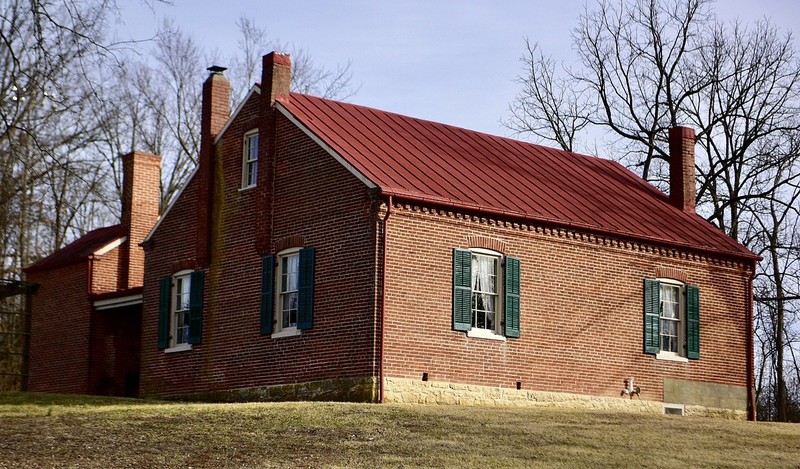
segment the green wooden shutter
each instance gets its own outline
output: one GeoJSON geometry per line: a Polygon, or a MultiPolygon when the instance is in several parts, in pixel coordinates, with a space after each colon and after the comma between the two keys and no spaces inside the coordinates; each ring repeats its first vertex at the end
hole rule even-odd
{"type": "Polygon", "coordinates": [[[159,303],[158,330],[158,349],[165,349],[169,347],[169,341],[171,301],[170,293],[171,285],[171,277],[164,277],[160,280],[159,303]]]}
{"type": "Polygon", "coordinates": [[[686,308],[686,326],[687,348],[687,358],[692,359],[699,359],[700,355],[700,341],[699,300],[699,287],[686,285],[686,292],[687,299],[686,308]]]}
{"type": "Polygon", "coordinates": [[[189,327],[188,344],[201,344],[202,328],[203,304],[204,294],[204,271],[193,271],[190,277],[189,312],[189,327]]]}
{"type": "Polygon", "coordinates": [[[660,283],[654,280],[644,279],[644,353],[651,354],[657,354],[660,350],[660,283]]]}
{"type": "Polygon", "coordinates": [[[454,330],[461,331],[469,331],[471,328],[471,299],[472,293],[471,280],[471,271],[472,255],[469,250],[453,249],[453,313],[452,326],[454,330]]]}
{"type": "Polygon", "coordinates": [[[298,298],[298,310],[297,329],[302,330],[307,330],[312,328],[313,322],[313,314],[315,255],[315,248],[306,248],[299,251],[299,259],[298,298]]]}
{"type": "Polygon", "coordinates": [[[260,307],[260,334],[265,335],[272,334],[273,330],[274,314],[274,297],[275,285],[274,281],[275,263],[273,255],[269,255],[262,258],[261,304],[260,307]]]}
{"type": "Polygon", "coordinates": [[[506,257],[505,264],[505,336],[516,338],[520,337],[520,260],[512,257],[506,257]]]}

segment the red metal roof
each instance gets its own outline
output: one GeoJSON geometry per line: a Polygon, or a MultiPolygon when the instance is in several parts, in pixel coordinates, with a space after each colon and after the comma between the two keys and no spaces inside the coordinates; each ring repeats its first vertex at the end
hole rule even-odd
{"type": "Polygon", "coordinates": [[[669,204],[668,197],[619,163],[405,116],[361,106],[293,93],[288,101],[278,104],[315,136],[326,144],[360,174],[378,187],[383,194],[398,198],[576,228],[602,234],[611,234],[668,245],[749,258],[757,256],[697,215],[685,213],[669,204]]]}
{"type": "Polygon", "coordinates": [[[127,235],[126,231],[123,226],[121,224],[112,226],[100,228],[89,232],[70,244],[50,255],[29,266],[23,270],[28,273],[70,265],[84,260],[99,249],[108,244],[122,237],[127,235]]]}

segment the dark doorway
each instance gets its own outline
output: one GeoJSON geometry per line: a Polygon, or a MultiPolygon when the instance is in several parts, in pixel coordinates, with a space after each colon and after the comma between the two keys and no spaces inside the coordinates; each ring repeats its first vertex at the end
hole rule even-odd
{"type": "Polygon", "coordinates": [[[91,366],[90,378],[92,382],[93,393],[102,395],[133,397],[138,397],[140,365],[141,333],[141,304],[92,312],[93,320],[91,366]]]}

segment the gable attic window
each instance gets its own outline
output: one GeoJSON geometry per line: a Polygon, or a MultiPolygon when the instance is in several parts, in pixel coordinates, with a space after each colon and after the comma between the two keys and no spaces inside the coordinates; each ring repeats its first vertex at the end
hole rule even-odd
{"type": "Polygon", "coordinates": [[[313,324],[313,301],[315,258],[315,248],[290,248],[273,255],[265,256],[262,260],[261,326],[260,330],[262,335],[269,335],[273,338],[301,335],[301,331],[311,329],[313,324]]]}
{"type": "Polygon", "coordinates": [[[245,133],[243,147],[242,178],[242,190],[256,186],[257,178],[259,135],[257,130],[245,133]]]}
{"type": "Polygon", "coordinates": [[[190,350],[192,344],[199,344],[201,339],[202,325],[203,291],[203,271],[181,271],[170,277],[161,278],[160,286],[158,337],[158,348],[170,352],[190,350]]]}
{"type": "Polygon", "coordinates": [[[503,340],[507,337],[520,337],[520,260],[498,252],[480,248],[473,248],[469,250],[453,249],[453,330],[468,332],[467,336],[491,339],[503,340]]]}
{"type": "Polygon", "coordinates": [[[685,362],[689,359],[699,359],[699,288],[671,279],[644,279],[644,352],[655,355],[657,359],[661,359],[685,362]]]}

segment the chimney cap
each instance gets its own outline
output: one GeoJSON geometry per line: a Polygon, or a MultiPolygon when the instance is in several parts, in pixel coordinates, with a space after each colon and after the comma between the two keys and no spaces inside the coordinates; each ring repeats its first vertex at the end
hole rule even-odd
{"type": "Polygon", "coordinates": [[[211,72],[213,74],[223,74],[221,73],[228,69],[225,67],[220,66],[216,65],[211,66],[206,69],[211,72]]]}

